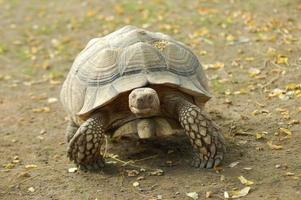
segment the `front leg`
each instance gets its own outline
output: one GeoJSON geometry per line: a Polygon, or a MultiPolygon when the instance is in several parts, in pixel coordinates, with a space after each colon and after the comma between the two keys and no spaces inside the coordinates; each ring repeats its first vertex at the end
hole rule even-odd
{"type": "Polygon", "coordinates": [[[222,135],[217,127],[206,115],[204,111],[203,111],[197,106],[188,101],[183,97],[178,96],[174,95],[170,95],[165,97],[163,101],[167,113],[171,116],[176,116],[178,119],[185,132],[189,138],[194,150],[193,155],[192,164],[194,167],[205,168],[212,168],[218,166],[222,160],[225,149],[224,144],[225,144],[223,135],[222,135]]]}
{"type": "Polygon", "coordinates": [[[68,149],[67,150],[69,159],[74,162],[83,170],[98,170],[104,167],[104,160],[100,152],[101,145],[102,145],[104,140],[105,128],[106,116],[101,113],[97,113],[93,115],[80,126],[74,135],[71,139],[68,145],[68,149]]]}

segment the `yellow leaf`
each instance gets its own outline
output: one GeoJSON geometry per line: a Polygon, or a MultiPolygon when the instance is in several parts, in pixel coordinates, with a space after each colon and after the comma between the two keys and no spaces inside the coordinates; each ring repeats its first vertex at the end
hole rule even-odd
{"type": "Polygon", "coordinates": [[[249,57],[245,58],[245,60],[246,61],[250,62],[255,60],[255,58],[253,57],[249,57]]]}
{"type": "Polygon", "coordinates": [[[276,145],[274,144],[270,141],[268,141],[267,144],[268,145],[270,149],[275,150],[279,150],[283,149],[283,146],[279,145],[276,145]]]}
{"type": "Polygon", "coordinates": [[[247,186],[253,185],[255,183],[252,181],[248,180],[242,176],[239,176],[238,178],[242,184],[243,184],[247,186]]]}
{"type": "Polygon", "coordinates": [[[10,163],[6,164],[1,165],[6,169],[11,169],[15,167],[15,164],[13,163],[10,163]]]}
{"type": "Polygon", "coordinates": [[[38,108],[32,109],[32,112],[37,113],[42,113],[42,112],[46,113],[50,112],[50,108],[48,107],[41,107],[43,108],[38,108]]]}
{"type": "Polygon", "coordinates": [[[286,85],[286,90],[289,91],[301,89],[301,85],[299,84],[294,83],[290,83],[286,85]]]}
{"type": "Polygon", "coordinates": [[[25,165],[25,168],[28,169],[32,169],[37,168],[37,165],[33,164],[28,164],[30,165],[25,165]]]}
{"type": "Polygon", "coordinates": [[[264,139],[265,135],[263,132],[260,132],[256,133],[256,138],[257,140],[262,139],[264,139]]]}
{"type": "Polygon", "coordinates": [[[116,14],[119,15],[123,15],[124,14],[124,10],[122,6],[118,5],[115,5],[114,9],[116,14]]]}
{"type": "Polygon", "coordinates": [[[276,59],[276,64],[284,64],[288,65],[288,57],[287,57],[283,55],[278,55],[276,59]]]}
{"type": "Polygon", "coordinates": [[[279,128],[280,132],[286,134],[288,136],[292,136],[292,132],[288,129],[284,128],[279,128]]]}
{"type": "Polygon", "coordinates": [[[87,11],[86,16],[88,17],[92,17],[96,16],[96,12],[92,10],[88,10],[90,11],[87,11]]]}

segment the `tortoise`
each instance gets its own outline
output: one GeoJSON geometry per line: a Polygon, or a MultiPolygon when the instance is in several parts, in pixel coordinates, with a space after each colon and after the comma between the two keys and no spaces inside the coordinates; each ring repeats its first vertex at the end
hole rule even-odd
{"type": "Polygon", "coordinates": [[[196,55],[184,44],[163,33],[149,31],[133,26],[126,26],[103,37],[91,39],[76,58],[63,84],[60,95],[61,101],[70,118],[66,132],[66,137],[68,142],[67,155],[81,170],[99,170],[104,167],[105,161],[101,154],[100,149],[106,135],[113,136],[118,130],[137,131],[139,138],[143,139],[163,135],[170,135],[178,128],[182,128],[190,140],[193,149],[192,166],[199,168],[212,168],[219,165],[223,159],[225,148],[224,138],[220,130],[205,112],[204,105],[211,97],[208,88],[207,78],[196,55]]]}

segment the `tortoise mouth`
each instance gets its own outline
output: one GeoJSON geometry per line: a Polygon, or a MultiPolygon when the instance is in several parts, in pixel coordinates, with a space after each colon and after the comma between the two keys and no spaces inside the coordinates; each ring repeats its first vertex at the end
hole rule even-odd
{"type": "Polygon", "coordinates": [[[149,117],[155,115],[157,113],[156,110],[157,109],[151,108],[147,108],[139,109],[133,106],[130,106],[130,110],[136,115],[140,117],[149,117]]]}
{"type": "Polygon", "coordinates": [[[150,113],[155,109],[151,108],[147,108],[139,109],[134,106],[131,106],[130,108],[133,113],[137,115],[141,114],[145,114],[150,113]]]}

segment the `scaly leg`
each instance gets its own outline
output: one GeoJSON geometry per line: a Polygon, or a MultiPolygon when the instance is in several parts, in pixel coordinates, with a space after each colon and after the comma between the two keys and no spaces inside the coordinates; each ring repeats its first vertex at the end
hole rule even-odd
{"type": "Polygon", "coordinates": [[[217,127],[206,115],[204,111],[203,111],[197,106],[188,101],[184,98],[179,96],[172,95],[164,98],[164,104],[166,105],[166,109],[167,113],[171,114],[177,117],[182,127],[184,128],[185,132],[189,138],[194,150],[192,162],[192,166],[199,168],[212,168],[218,166],[222,161],[225,149],[224,144],[225,144],[223,135],[222,135],[217,127]]]}
{"type": "Polygon", "coordinates": [[[102,144],[104,140],[105,128],[105,119],[106,119],[104,115],[100,113],[97,113],[83,123],[78,129],[70,141],[67,150],[69,159],[74,161],[82,170],[98,170],[104,167],[104,159],[100,153],[100,149],[102,144]]]}

